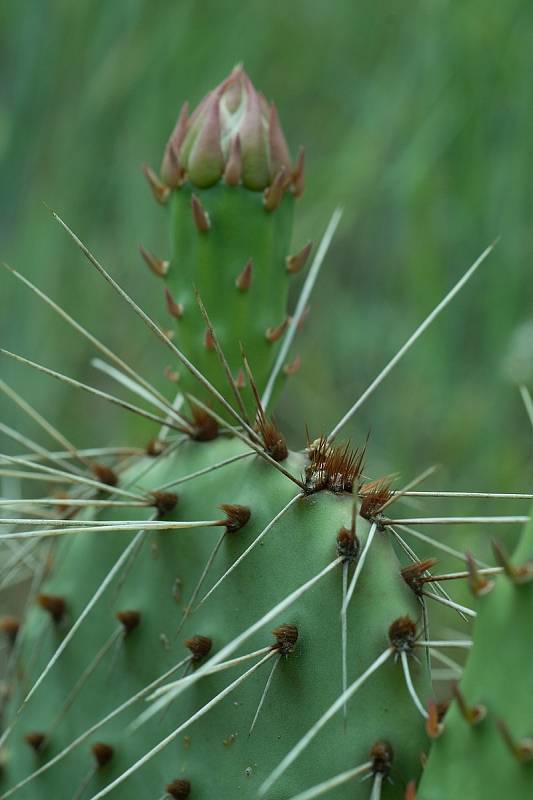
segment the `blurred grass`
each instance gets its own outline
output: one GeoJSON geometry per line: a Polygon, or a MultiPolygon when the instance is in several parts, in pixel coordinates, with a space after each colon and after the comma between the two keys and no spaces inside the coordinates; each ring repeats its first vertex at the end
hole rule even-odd
{"type": "MultiPolygon", "coordinates": [[[[514,327],[531,315],[532,212],[530,176],[533,160],[532,5],[525,0],[496,3],[434,0],[406,3],[343,0],[276,2],[209,0],[105,2],[101,0],[4,0],[0,7],[0,227],[1,257],[28,276],[162,387],[166,353],[91,270],[43,205],[55,208],[137,299],[162,322],[165,318],[160,290],[136,255],[139,239],[164,256],[166,239],[165,215],[151,200],[138,167],[144,159],[158,165],[162,148],[184,98],[194,103],[241,60],[258,86],[276,100],[294,153],[301,142],[307,147],[308,188],[299,208],[296,245],[323,230],[335,205],[345,206],[344,219],[312,302],[312,312],[299,346],[304,366],[284,398],[279,416],[295,447],[303,444],[305,421],[314,435],[329,430],[415,327],[489,242],[501,235],[497,249],[468,288],[379,389],[346,431],[358,442],[371,430],[369,471],[397,471],[406,480],[435,461],[444,466],[432,484],[445,489],[531,490],[531,436],[517,391],[502,379],[501,361],[514,327]]],[[[6,273],[0,283],[0,333],[2,345],[104,388],[107,382],[89,367],[89,348],[6,273]]],[[[151,427],[2,359],[0,373],[81,447],[148,440],[151,427]]],[[[32,436],[40,436],[3,397],[0,417],[32,436]]]]}

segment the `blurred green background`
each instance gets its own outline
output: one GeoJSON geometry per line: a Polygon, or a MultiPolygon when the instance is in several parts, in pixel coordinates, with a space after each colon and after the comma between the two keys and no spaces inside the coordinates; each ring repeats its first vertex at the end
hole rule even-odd
{"type": "MultiPolygon", "coordinates": [[[[163,375],[168,355],[92,270],[44,206],[55,208],[127,289],[162,323],[165,319],[160,287],[138,259],[139,240],[164,257],[167,238],[164,212],[153,203],[139,168],[144,159],[158,167],[162,149],[184,98],[195,103],[240,60],[268,98],[275,98],[294,154],[301,143],[307,151],[307,190],[298,207],[295,245],[318,236],[336,205],[344,206],[343,220],[312,300],[311,316],[297,346],[304,363],[282,400],[278,416],[294,447],[303,446],[305,422],[315,436],[331,427],[439,299],[492,240],[502,239],[480,273],[365,405],[346,431],[358,444],[370,429],[369,472],[398,472],[405,481],[436,461],[443,466],[430,485],[442,488],[531,491],[532,438],[517,389],[504,381],[501,363],[514,328],[532,314],[532,215],[531,166],[533,162],[533,5],[526,0],[489,3],[482,0],[359,1],[157,0],[3,0],[0,6],[0,254],[170,394],[163,375]]],[[[91,349],[7,273],[0,275],[1,345],[105,389],[112,385],[90,367],[91,349]]],[[[0,373],[80,446],[145,442],[152,434],[151,425],[2,359],[0,373]]],[[[41,441],[39,433],[1,396],[1,419],[41,441]]]]}

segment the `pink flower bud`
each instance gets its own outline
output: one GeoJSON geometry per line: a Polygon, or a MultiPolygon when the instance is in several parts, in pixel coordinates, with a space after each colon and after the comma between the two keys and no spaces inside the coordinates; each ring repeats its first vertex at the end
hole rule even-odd
{"type": "Polygon", "coordinates": [[[282,169],[291,172],[290,155],[275,107],[267,102],[263,95],[257,92],[249,78],[241,66],[237,66],[221,84],[207,95],[189,117],[185,106],[167,145],[162,165],[162,176],[167,184],[174,187],[188,179],[193,185],[203,188],[216,184],[220,179],[233,186],[239,183],[251,190],[262,191],[270,186],[282,169]]]}

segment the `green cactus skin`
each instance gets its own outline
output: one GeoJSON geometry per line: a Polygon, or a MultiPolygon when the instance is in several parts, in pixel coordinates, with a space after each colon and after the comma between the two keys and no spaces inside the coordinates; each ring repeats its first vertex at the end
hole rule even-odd
{"type": "MultiPolygon", "coordinates": [[[[533,720],[531,714],[531,700],[533,696],[533,640],[531,635],[533,612],[533,581],[517,582],[504,575],[498,577],[493,589],[487,594],[478,598],[478,616],[475,623],[473,647],[459,688],[469,707],[481,704],[486,708],[486,717],[474,725],[466,721],[455,700],[446,715],[443,733],[433,744],[417,797],[421,800],[445,800],[462,797],[472,800],[499,800],[503,797],[524,800],[533,797],[533,762],[533,734],[533,720]],[[525,742],[529,752],[522,762],[512,751],[501,730],[502,721],[515,743],[525,742]]],[[[513,565],[530,564],[533,557],[533,521],[527,525],[513,557],[513,565]]]]}
{"type": "MultiPolygon", "coordinates": [[[[212,528],[146,534],[144,544],[119,592],[112,585],[25,711],[9,743],[1,788],[15,784],[121,702],[152,681],[187,653],[180,640],[199,634],[213,638],[213,654],[293,590],[323,569],[336,555],[336,532],[350,523],[352,497],[323,491],[300,499],[202,607],[189,617],[176,643],[175,630],[187,600],[220,532],[212,528]],[[106,657],[88,681],[42,753],[36,756],[21,738],[30,731],[45,731],[75,682],[116,627],[115,613],[122,608],[141,612],[141,624],[106,657]],[[177,576],[182,580],[183,598],[177,605],[173,592],[177,576]],[[161,643],[162,633],[171,644],[169,651],[161,643]]],[[[270,668],[262,669],[112,793],[112,797],[159,797],[170,780],[184,776],[191,782],[191,798],[256,797],[259,785],[286,753],[341,693],[340,609],[342,577],[340,564],[309,592],[240,648],[242,654],[272,643],[271,629],[284,622],[298,626],[297,648],[279,665],[252,736],[247,735],[270,668]]],[[[267,795],[274,800],[291,797],[304,788],[366,761],[371,744],[380,738],[390,741],[394,750],[394,785],[385,785],[384,798],[402,798],[404,776],[414,775],[425,739],[421,719],[408,694],[400,665],[390,659],[349,702],[346,729],[340,712],[267,795]]],[[[68,757],[16,794],[21,798],[71,797],[91,767],[90,744],[104,741],[116,750],[112,761],[94,774],[83,797],[88,799],[234,679],[247,665],[203,679],[132,735],[124,729],[144,708],[142,702],[99,730],[68,757]]],[[[220,514],[216,506],[227,501],[249,506],[252,518],[242,530],[227,535],[207,581],[207,590],[298,490],[287,479],[255,455],[185,484],[174,517],[184,520],[220,514]]],[[[419,616],[418,601],[402,580],[389,533],[376,534],[349,610],[348,681],[354,681],[388,645],[388,626],[400,615],[419,616]]],[[[128,542],[130,534],[96,534],[63,539],[56,552],[54,568],[42,591],[63,596],[74,621],[128,542]]],[[[241,442],[221,438],[209,443],[186,442],[177,454],[138,464],[139,472],[151,465],[146,489],[244,451],[241,442]]],[[[55,649],[61,635],[42,609],[35,608],[27,619],[19,664],[31,683],[55,649]],[[37,663],[28,668],[37,642],[41,642],[37,663]]],[[[411,670],[421,698],[431,694],[425,666],[413,660],[411,670]]],[[[338,798],[368,798],[369,784],[356,782],[337,792],[338,798]]],[[[284,464],[296,474],[303,470],[302,455],[292,454],[284,464]]]]}
{"type": "MultiPolygon", "coordinates": [[[[206,346],[206,323],[199,311],[194,289],[199,293],[235,379],[242,365],[240,345],[244,347],[260,391],[264,389],[282,340],[270,341],[266,332],[285,323],[291,276],[285,265],[290,249],[294,198],[287,192],[278,208],[272,211],[265,210],[262,193],[220,183],[208,189],[199,189],[188,183],[171,193],[170,207],[173,255],[166,278],[167,287],[174,301],[182,307],[183,313],[176,323],[178,341],[185,353],[195,353],[195,365],[231,403],[235,399],[222,370],[215,348],[206,346]],[[209,217],[210,227],[207,231],[196,230],[191,209],[191,194],[198,198],[209,217]],[[248,263],[252,263],[249,288],[239,289],[236,282],[248,263]]],[[[180,388],[197,396],[204,402],[211,402],[211,396],[195,382],[185,370],[180,372],[180,388]]],[[[249,413],[255,415],[252,395],[247,393],[249,413]]]]}
{"type": "MultiPolygon", "coordinates": [[[[6,715],[8,733],[0,753],[0,798],[91,800],[116,781],[110,796],[124,798],[255,799],[263,782],[342,693],[341,605],[346,566],[338,560],[338,533],[351,529],[354,498],[350,486],[333,471],[335,491],[310,485],[306,470],[309,451],[286,454],[283,447],[275,453],[293,481],[256,453],[182,484],[177,504],[152,499],[160,515],[177,521],[222,520],[221,505],[237,504],[251,513],[241,530],[228,531],[220,541],[221,525],[143,534],[134,556],[123,565],[26,705],[16,716],[22,700],[132,541],[133,533],[87,532],[61,538],[55,544],[40,603],[31,609],[18,634],[15,679],[6,715]],[[255,727],[249,734],[271,667],[266,663],[205,715],[189,725],[123,782],[118,780],[144,756],[256,662],[252,660],[216,675],[202,676],[138,728],[129,729],[148,706],[141,700],[71,747],[91,727],[191,654],[183,643],[196,635],[212,640],[212,651],[204,660],[219,653],[290,593],[334,564],[312,588],[245,640],[231,657],[246,654],[277,643],[271,632],[282,624],[296,626],[298,638],[291,653],[269,652],[269,665],[279,659],[255,727]],[[197,582],[219,541],[221,542],[199,597],[215,583],[305,484],[302,495],[202,605],[193,609],[175,636],[197,582]],[[69,754],[45,770],[46,764],[67,748],[69,754]],[[16,790],[38,767],[44,771],[16,790]]],[[[227,401],[235,401],[207,334],[194,289],[202,299],[235,379],[244,345],[260,393],[265,387],[278,352],[280,336],[268,341],[267,329],[283,331],[290,277],[306,258],[298,258],[287,270],[294,200],[303,190],[303,160],[301,156],[293,170],[274,107],[268,105],[239,67],[189,118],[186,106],[166,149],[162,170],[165,184],[146,171],[157,199],[166,203],[171,219],[172,260],[167,264],[144,252],[151,269],[165,278],[169,312],[175,317],[179,346],[227,401]]],[[[419,777],[421,752],[428,749],[424,721],[410,694],[400,661],[392,656],[389,628],[394,621],[407,618],[409,628],[422,618],[420,598],[403,578],[393,536],[387,529],[377,529],[347,614],[347,685],[358,679],[388,647],[391,655],[348,702],[346,720],[341,708],[266,793],[266,800],[284,800],[366,762],[376,742],[389,742],[393,755],[391,782],[384,780],[379,798],[403,800],[408,780],[419,777]]],[[[516,587],[502,580],[493,594],[479,601],[491,611],[479,616],[475,650],[463,686],[468,699],[486,681],[487,697],[499,697],[486,720],[472,732],[452,708],[443,739],[437,741],[422,785],[427,800],[476,796],[466,791],[496,760],[508,759],[493,785],[512,786],[516,797],[530,797],[531,779],[526,767],[515,763],[494,732],[493,714],[501,714],[516,737],[532,734],[526,728],[527,671],[518,667],[530,663],[527,636],[518,644],[520,660],[504,649],[509,624],[527,630],[531,586],[516,587]],[[492,674],[478,666],[488,656],[500,659],[509,692],[519,699],[512,709],[498,705],[504,694],[497,695],[492,674]],[[479,757],[479,776],[462,785],[458,777],[479,757]],[[471,744],[487,739],[486,751],[471,744]]],[[[149,495],[165,484],[247,451],[247,444],[223,428],[202,438],[198,420],[176,447],[154,448],[120,476],[120,486],[133,485],[149,495]]],[[[424,659],[415,659],[409,647],[408,666],[419,704],[425,707],[433,691],[424,659]]],[[[332,792],[338,800],[378,800],[371,783],[355,779],[332,792]]],[[[211,394],[181,369],[180,388],[209,406],[211,394]]],[[[134,520],[141,532],[151,509],[130,508],[103,518],[134,520]]],[[[257,409],[248,384],[243,391],[244,404],[252,423],[257,409]]],[[[362,553],[369,524],[357,515],[356,531],[362,553]]]]}

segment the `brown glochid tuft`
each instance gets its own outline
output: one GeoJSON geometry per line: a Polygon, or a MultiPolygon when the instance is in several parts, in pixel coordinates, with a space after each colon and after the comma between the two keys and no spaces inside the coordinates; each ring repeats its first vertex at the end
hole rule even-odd
{"type": "Polygon", "coordinates": [[[349,440],[345,445],[334,446],[329,443],[327,437],[323,436],[308,444],[307,453],[310,462],[305,469],[305,478],[306,492],[311,493],[326,490],[338,493],[343,492],[351,492],[361,476],[366,449],[366,444],[361,448],[352,451],[349,440]]]}
{"type": "Polygon", "coordinates": [[[298,637],[298,628],[291,624],[282,624],[272,631],[273,634],[276,639],[276,644],[272,647],[280,652],[280,654],[286,656],[294,651],[298,637]]]}
{"type": "Polygon", "coordinates": [[[429,558],[423,561],[413,563],[401,569],[401,576],[407,584],[417,595],[421,595],[426,581],[420,580],[424,577],[425,573],[436,565],[437,560],[433,558],[429,558]]]}
{"type": "Polygon", "coordinates": [[[166,448],[166,443],[161,439],[156,437],[149,441],[146,447],[146,454],[151,457],[157,457],[163,453],[166,448]]]}
{"type": "Polygon", "coordinates": [[[389,477],[384,477],[368,483],[361,487],[360,493],[362,500],[361,499],[360,515],[367,520],[374,521],[375,516],[379,513],[384,505],[391,499],[392,495],[391,486],[393,480],[389,477]]]}
{"type": "Polygon", "coordinates": [[[192,662],[198,662],[204,658],[210,653],[212,646],[212,642],[211,638],[200,635],[195,635],[184,642],[185,646],[189,649],[192,655],[192,662]]]}
{"type": "Polygon", "coordinates": [[[91,746],[91,751],[98,767],[98,768],[102,768],[110,762],[114,754],[114,748],[108,744],[100,742],[98,742],[91,746]]]}
{"type": "Polygon", "coordinates": [[[337,556],[342,558],[344,562],[351,561],[357,558],[360,545],[359,540],[354,531],[345,527],[341,527],[336,538],[336,548],[337,556]]]}
{"type": "Polygon", "coordinates": [[[190,401],[194,432],[191,437],[196,441],[204,442],[213,440],[218,437],[219,429],[217,421],[204,409],[195,404],[193,401],[190,401]]]}
{"type": "Polygon", "coordinates": [[[175,509],[179,499],[177,494],[173,492],[161,491],[152,491],[153,504],[157,509],[158,513],[158,517],[162,517],[170,513],[175,509]]]}
{"type": "Polygon", "coordinates": [[[98,481],[109,486],[116,486],[118,483],[118,477],[114,470],[107,466],[99,463],[92,464],[92,470],[98,481]]]}
{"type": "Polygon", "coordinates": [[[126,610],[124,611],[119,611],[116,615],[116,617],[123,626],[125,635],[129,635],[140,624],[141,616],[140,612],[131,610],[126,610]]]}
{"type": "Polygon", "coordinates": [[[39,606],[48,613],[49,613],[54,623],[58,624],[62,622],[66,613],[66,602],[63,597],[55,595],[45,594],[38,594],[36,599],[39,606]]]}
{"type": "Polygon", "coordinates": [[[256,425],[262,439],[266,451],[275,461],[280,462],[286,459],[289,451],[284,436],[279,430],[274,420],[265,416],[264,413],[258,413],[258,417],[256,425]]]}
{"type": "Polygon", "coordinates": [[[380,773],[386,776],[389,774],[392,764],[394,756],[393,750],[389,742],[385,740],[379,740],[374,743],[369,753],[372,763],[372,772],[375,774],[380,773]]]}
{"type": "Polygon", "coordinates": [[[189,781],[185,779],[177,779],[166,785],[165,789],[166,793],[176,800],[184,800],[190,795],[191,785],[189,781]]]}
{"type": "Polygon", "coordinates": [[[223,522],[228,533],[233,533],[238,531],[246,525],[251,516],[251,512],[249,508],[245,506],[234,504],[222,504],[218,507],[226,514],[226,518],[223,522]]]}
{"type": "Polygon", "coordinates": [[[7,639],[10,645],[14,645],[20,628],[20,621],[15,617],[7,616],[0,619],[0,631],[7,639]]]}
{"type": "Polygon", "coordinates": [[[391,645],[397,653],[412,651],[416,641],[417,636],[416,623],[408,616],[398,617],[390,626],[388,634],[391,645]]]}
{"type": "Polygon", "coordinates": [[[27,733],[24,737],[24,739],[29,746],[37,753],[41,752],[43,750],[46,740],[46,736],[43,732],[32,731],[34,732],[27,733]]]}

